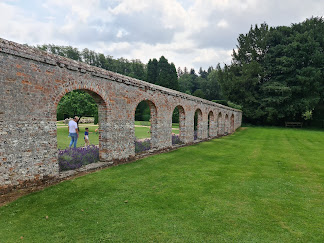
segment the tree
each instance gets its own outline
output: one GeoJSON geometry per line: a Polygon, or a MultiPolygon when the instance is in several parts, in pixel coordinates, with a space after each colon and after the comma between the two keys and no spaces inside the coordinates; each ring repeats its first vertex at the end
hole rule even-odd
{"type": "Polygon", "coordinates": [[[199,72],[200,77],[204,79],[207,79],[208,73],[207,71],[206,73],[206,71],[201,68],[203,67],[200,67],[199,72]]]}
{"type": "Polygon", "coordinates": [[[268,112],[267,120],[274,119],[282,122],[286,119],[297,120],[301,120],[304,113],[315,108],[319,103],[323,97],[323,73],[324,57],[323,50],[324,46],[322,37],[324,33],[324,23],[322,18],[311,18],[301,23],[292,25],[292,27],[279,27],[271,29],[271,34],[269,40],[270,49],[266,56],[265,63],[268,79],[268,83],[261,89],[268,92],[272,90],[271,97],[266,92],[265,98],[267,110],[274,111],[276,116],[270,116],[273,114],[268,112]],[[278,91],[273,95],[273,90],[278,91]]]}
{"type": "Polygon", "coordinates": [[[215,69],[211,66],[210,66],[207,71],[208,75],[215,69]]]}
{"type": "Polygon", "coordinates": [[[176,90],[179,90],[179,87],[177,74],[175,66],[173,63],[169,64],[167,59],[163,56],[161,56],[158,62],[157,67],[157,73],[156,84],[161,86],[176,90]]]}
{"type": "Polygon", "coordinates": [[[204,93],[201,89],[197,89],[192,95],[197,97],[204,98],[204,93]]]}
{"type": "Polygon", "coordinates": [[[224,95],[228,101],[231,101],[243,107],[243,113],[247,122],[256,122],[263,118],[264,113],[263,108],[260,102],[259,86],[260,78],[259,74],[261,68],[260,64],[255,61],[248,65],[246,64],[241,67],[238,65],[225,66],[224,70],[219,70],[219,81],[224,95]]]}
{"type": "Polygon", "coordinates": [[[190,73],[189,73],[191,77],[192,87],[191,93],[193,94],[196,90],[200,88],[199,85],[199,83],[197,79],[198,79],[198,75],[196,74],[195,69],[191,68],[190,71],[190,73]]]}
{"type": "Polygon", "coordinates": [[[180,78],[184,73],[181,68],[182,67],[178,67],[177,72],[178,78],[180,78]]]}
{"type": "Polygon", "coordinates": [[[57,110],[58,113],[65,114],[69,116],[70,117],[79,116],[80,120],[82,116],[95,116],[98,112],[98,108],[96,103],[91,95],[86,92],[82,90],[76,90],[68,93],[64,96],[63,96],[58,105],[57,110]]]}
{"type": "Polygon", "coordinates": [[[301,23],[295,24],[289,27],[281,26],[269,29],[265,23],[258,27],[257,25],[253,28],[246,35],[241,34],[238,39],[237,51],[233,51],[233,57],[232,64],[219,71],[218,73],[222,91],[225,97],[229,100],[243,106],[243,117],[248,121],[254,123],[282,124],[286,120],[301,120],[303,114],[308,111],[313,110],[323,101],[324,91],[324,42],[323,38],[324,32],[324,22],[322,18],[311,18],[301,23]]]}
{"type": "Polygon", "coordinates": [[[233,58],[232,62],[235,64],[240,66],[244,64],[248,64],[254,61],[258,62],[258,63],[262,64],[265,56],[269,49],[268,40],[269,29],[268,24],[264,23],[259,26],[255,25],[254,29],[251,25],[250,31],[246,34],[240,34],[237,40],[238,40],[237,51],[233,50],[233,58]]]}
{"type": "Polygon", "coordinates": [[[209,100],[218,100],[222,99],[222,95],[221,88],[219,82],[219,72],[216,70],[211,70],[207,77],[206,86],[207,87],[201,87],[203,91],[204,89],[205,98],[209,100]]]}
{"type": "Polygon", "coordinates": [[[156,84],[164,87],[168,87],[169,85],[169,64],[167,59],[163,56],[161,56],[158,62],[157,68],[158,66],[157,75],[157,80],[156,84]]]}
{"type": "Polygon", "coordinates": [[[82,61],[82,56],[78,49],[70,46],[61,46],[51,45],[53,44],[45,45],[38,45],[37,48],[44,51],[65,57],[78,61],[82,61]]]}
{"type": "Polygon", "coordinates": [[[108,62],[105,56],[104,55],[104,54],[99,53],[98,58],[98,67],[108,70],[109,70],[108,63],[108,62]]]}
{"type": "Polygon", "coordinates": [[[131,73],[128,75],[131,77],[141,80],[145,81],[146,79],[146,75],[144,67],[144,64],[138,59],[131,61],[131,73]]]}
{"type": "Polygon", "coordinates": [[[187,73],[188,74],[184,74],[180,77],[179,77],[178,81],[179,85],[179,90],[184,93],[191,94],[192,94],[193,86],[192,76],[187,73]]]}
{"type": "Polygon", "coordinates": [[[146,80],[146,72],[145,65],[138,59],[130,61],[124,58],[115,59],[111,56],[108,55],[106,58],[102,53],[97,53],[87,48],[83,49],[81,53],[77,48],[75,48],[68,46],[44,45],[40,45],[42,46],[37,46],[37,48],[47,52],[66,57],[77,61],[81,61],[90,65],[96,66],[107,70],[115,72],[142,80],[146,80]]]}
{"type": "Polygon", "coordinates": [[[175,63],[171,63],[169,68],[170,72],[169,77],[170,81],[169,81],[170,83],[169,88],[173,89],[174,90],[179,90],[179,86],[177,73],[176,68],[174,64],[175,63]]]}
{"type": "Polygon", "coordinates": [[[150,59],[147,65],[147,75],[146,79],[148,83],[149,82],[155,84],[157,83],[158,69],[158,63],[157,59],[153,58],[152,60],[150,59]]]}
{"type": "Polygon", "coordinates": [[[138,121],[149,121],[150,119],[150,108],[147,102],[145,101],[141,101],[136,108],[135,115],[135,120],[138,121]]]}

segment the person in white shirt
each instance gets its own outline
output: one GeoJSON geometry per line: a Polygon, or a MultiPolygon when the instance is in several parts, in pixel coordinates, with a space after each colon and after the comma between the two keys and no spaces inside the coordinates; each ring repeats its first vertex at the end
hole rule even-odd
{"type": "Polygon", "coordinates": [[[77,122],[80,119],[76,116],[72,119],[74,120],[69,121],[68,127],[69,129],[69,136],[71,137],[71,141],[69,146],[71,149],[71,147],[74,143],[74,148],[76,148],[76,146],[79,134],[77,122]]]}

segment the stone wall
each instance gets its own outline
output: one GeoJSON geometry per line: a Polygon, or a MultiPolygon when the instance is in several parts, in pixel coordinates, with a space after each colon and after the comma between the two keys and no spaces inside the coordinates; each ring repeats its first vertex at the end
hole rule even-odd
{"type": "Polygon", "coordinates": [[[180,137],[183,142],[189,144],[193,142],[194,126],[194,113],[199,110],[198,139],[205,139],[231,133],[241,126],[242,112],[235,109],[169,89],[138,80],[65,58],[43,52],[39,50],[5,40],[0,39],[0,149],[0,190],[9,186],[18,186],[28,181],[34,181],[57,177],[59,173],[57,158],[56,115],[57,106],[61,98],[70,91],[79,89],[84,90],[93,96],[98,105],[99,115],[99,141],[100,159],[103,161],[127,159],[135,155],[134,141],[135,137],[134,123],[136,106],[143,100],[147,101],[151,110],[152,133],[151,137],[152,149],[162,149],[172,146],[171,134],[172,130],[172,114],[176,106],[180,109],[180,137]]]}

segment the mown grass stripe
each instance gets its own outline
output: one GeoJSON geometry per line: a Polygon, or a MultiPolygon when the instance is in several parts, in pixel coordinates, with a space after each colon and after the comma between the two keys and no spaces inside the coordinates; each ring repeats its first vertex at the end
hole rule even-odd
{"type": "Polygon", "coordinates": [[[123,242],[290,242],[324,242],[323,228],[324,216],[324,154],[322,150],[324,139],[323,132],[298,129],[264,128],[256,127],[238,131],[234,135],[183,148],[167,153],[147,158],[131,163],[96,172],[89,175],[71,180],[24,197],[0,209],[0,239],[5,242],[18,242],[23,235],[25,242],[94,242],[102,241],[123,242]]]}

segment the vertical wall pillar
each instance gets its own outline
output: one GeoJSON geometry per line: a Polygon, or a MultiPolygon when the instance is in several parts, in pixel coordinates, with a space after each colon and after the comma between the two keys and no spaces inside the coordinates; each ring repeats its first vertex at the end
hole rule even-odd
{"type": "Polygon", "coordinates": [[[193,110],[187,110],[185,116],[185,125],[184,129],[185,131],[185,135],[184,142],[187,143],[192,143],[194,140],[194,117],[195,111],[193,110]]]}
{"type": "Polygon", "coordinates": [[[223,124],[224,126],[223,121],[223,114],[220,112],[219,112],[217,120],[218,128],[218,132],[217,132],[218,134],[217,135],[221,136],[225,133],[224,132],[223,124]]]}
{"type": "Polygon", "coordinates": [[[197,139],[199,140],[203,139],[204,124],[202,115],[202,111],[199,109],[197,109],[195,113],[195,116],[197,113],[197,139]]]}
{"type": "Polygon", "coordinates": [[[159,110],[157,118],[157,143],[156,148],[160,149],[167,148],[172,146],[172,111],[166,106],[162,106],[164,107],[159,107],[159,110]]]}
{"type": "Polygon", "coordinates": [[[209,124],[209,137],[215,137],[217,134],[217,126],[215,116],[213,112],[209,112],[208,116],[209,124]]]}
{"type": "Polygon", "coordinates": [[[179,137],[181,142],[186,143],[186,116],[184,110],[185,109],[181,106],[178,106],[179,116],[179,137]]]}
{"type": "Polygon", "coordinates": [[[208,138],[208,132],[209,134],[208,127],[208,114],[204,113],[203,115],[202,113],[201,126],[200,124],[201,128],[201,139],[205,139],[208,138]]]}

